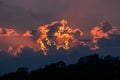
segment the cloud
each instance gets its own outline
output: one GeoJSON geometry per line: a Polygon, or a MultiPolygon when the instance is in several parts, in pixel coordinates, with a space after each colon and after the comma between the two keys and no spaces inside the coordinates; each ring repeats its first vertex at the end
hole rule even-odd
{"type": "MultiPolygon", "coordinates": [[[[39,47],[41,46],[36,43],[36,40],[42,35],[37,31],[38,26],[45,25],[45,24],[49,25],[48,29],[50,29],[50,30],[47,34],[49,39],[55,40],[57,39],[53,39],[53,35],[57,30],[58,32],[58,26],[61,26],[60,22],[57,23],[51,26],[50,27],[50,22],[58,20],[67,19],[68,23],[73,31],[76,27],[81,29],[77,31],[74,34],[70,33],[68,34],[74,35],[75,38],[80,40],[92,46],[96,46],[95,45],[91,43],[91,39],[90,30],[95,26],[100,24],[98,23],[107,20],[111,22],[116,26],[120,25],[119,21],[120,19],[120,8],[119,6],[120,0],[68,0],[0,0],[0,28],[0,35],[8,35],[9,33],[9,36],[0,36],[0,49],[3,49],[0,53],[0,62],[1,66],[0,71],[2,72],[6,72],[15,70],[19,67],[24,66],[30,67],[30,69],[32,69],[42,67],[46,64],[61,60],[65,60],[67,63],[71,63],[77,61],[80,55],[81,56],[87,55],[91,53],[99,53],[102,55],[108,54],[119,55],[120,50],[119,45],[120,47],[119,40],[119,35],[111,35],[109,40],[103,39],[99,39],[97,44],[101,46],[99,50],[93,51],[89,50],[89,46],[84,46],[78,45],[69,50],[65,50],[61,48],[57,51],[55,46],[46,46],[50,49],[47,52],[50,54],[47,56],[43,56],[43,54],[41,50],[37,52],[34,52],[33,48],[38,49],[38,45],[39,47]],[[10,55],[12,54],[4,51],[8,50],[8,48],[11,52],[15,53],[14,52],[13,50],[22,52],[16,57],[10,55]],[[83,31],[84,33],[84,37],[80,36],[79,38],[79,34],[83,34],[80,32],[83,31]],[[16,33],[19,33],[19,36],[10,36],[16,33]]],[[[104,33],[108,32],[112,29],[112,25],[108,22],[104,22],[102,26],[100,26],[100,31],[101,29],[104,33]]],[[[65,42],[66,37],[63,37],[63,38],[65,42]]],[[[117,33],[120,33],[119,29],[117,33]]],[[[79,43],[83,45],[85,43],[79,43]]]]}
{"type": "Polygon", "coordinates": [[[4,3],[2,2],[4,1],[0,0],[0,6],[4,3]]]}
{"type": "Polygon", "coordinates": [[[23,8],[19,7],[16,5],[11,5],[4,2],[4,3],[5,4],[1,5],[0,10],[1,13],[0,14],[1,18],[0,16],[0,25],[6,27],[7,29],[7,27],[16,29],[18,31],[22,33],[24,31],[29,28],[30,30],[30,27],[34,27],[32,26],[36,27],[35,22],[37,22],[34,17],[33,17],[29,11],[27,11],[23,8]]]}
{"type": "Polygon", "coordinates": [[[90,47],[91,50],[96,50],[100,48],[99,44],[98,46],[99,40],[99,39],[106,38],[104,39],[109,39],[109,37],[116,29],[117,31],[116,27],[112,26],[109,22],[104,22],[102,26],[101,27],[97,26],[95,27],[90,31],[91,35],[91,39],[89,39],[90,42],[87,41],[82,39],[82,36],[84,36],[84,32],[81,29],[77,28],[73,28],[70,26],[68,24],[66,20],[62,20],[58,21],[54,21],[49,24],[43,25],[44,26],[39,26],[38,29],[34,30],[28,30],[25,32],[21,34],[16,31],[15,29],[7,28],[0,28],[0,39],[1,37],[0,43],[5,45],[1,45],[0,48],[0,50],[4,50],[15,56],[16,56],[21,53],[22,53],[22,49],[28,47],[34,49],[34,51],[42,51],[44,55],[48,55],[49,53],[50,47],[54,47],[54,49],[55,51],[63,49],[68,50],[80,45],[84,47],[85,46],[90,47]]]}
{"type": "Polygon", "coordinates": [[[91,50],[95,50],[100,48],[99,44],[98,46],[99,39],[109,39],[110,35],[112,35],[115,30],[116,32],[117,28],[113,26],[108,22],[106,21],[107,22],[103,22],[102,27],[97,26],[93,28],[90,32],[92,37],[92,42],[94,45],[93,49],[91,46],[91,50]]]}
{"type": "MultiPolygon", "coordinates": [[[[4,4],[2,6],[1,4],[0,11],[1,11],[0,16],[1,16],[0,21],[1,24],[0,25],[8,26],[14,28],[12,27],[16,28],[19,32],[20,29],[22,31],[27,29],[28,28],[30,29],[37,28],[38,25],[42,25],[48,23],[49,23],[52,21],[64,19],[67,19],[70,25],[72,25],[72,27],[82,27],[82,30],[87,32],[85,33],[86,37],[88,33],[87,33],[93,26],[98,25],[99,25],[99,22],[101,22],[105,20],[109,20],[110,21],[115,25],[120,25],[119,22],[119,12],[120,14],[119,7],[119,0],[105,0],[107,1],[101,0],[91,0],[93,1],[85,0],[50,0],[52,1],[47,0],[43,1],[44,0],[14,0],[8,1],[10,0],[3,0],[4,4]]],[[[118,32],[119,34],[119,31],[118,32]]]]}

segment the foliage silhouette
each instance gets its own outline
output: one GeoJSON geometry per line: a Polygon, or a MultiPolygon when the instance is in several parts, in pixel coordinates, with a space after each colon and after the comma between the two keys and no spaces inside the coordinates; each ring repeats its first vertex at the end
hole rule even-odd
{"type": "Polygon", "coordinates": [[[103,58],[101,57],[97,54],[93,54],[85,57],[81,57],[76,64],[72,64],[67,66],[63,61],[58,61],[60,62],[49,64],[51,65],[46,65],[43,69],[39,68],[41,69],[34,70],[30,72],[28,72],[28,68],[24,67],[18,68],[19,69],[15,72],[3,75],[4,76],[0,76],[0,80],[120,80],[120,59],[119,57],[107,56],[103,57],[103,58]]]}

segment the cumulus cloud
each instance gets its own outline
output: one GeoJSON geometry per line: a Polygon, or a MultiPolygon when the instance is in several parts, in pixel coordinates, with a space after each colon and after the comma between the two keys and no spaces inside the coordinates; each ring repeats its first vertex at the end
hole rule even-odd
{"type": "Polygon", "coordinates": [[[84,36],[84,32],[80,30],[82,29],[76,28],[72,28],[72,27],[68,25],[66,20],[60,20],[62,21],[56,21],[49,23],[51,24],[42,25],[44,26],[39,26],[38,29],[34,30],[27,30],[22,34],[18,33],[15,29],[5,28],[0,28],[0,39],[1,37],[0,43],[5,45],[0,45],[0,50],[4,50],[13,55],[16,56],[21,53],[22,53],[22,49],[28,47],[32,49],[34,49],[34,51],[41,51],[45,54],[43,55],[47,55],[50,49],[50,47],[54,47],[55,52],[56,51],[60,49],[68,50],[80,45],[81,46],[85,46],[90,47],[91,50],[96,50],[100,48],[99,44],[98,46],[99,40],[99,39],[106,38],[104,39],[109,39],[110,35],[113,34],[113,31],[117,30],[116,27],[112,26],[109,22],[104,22],[102,26],[101,27],[97,26],[93,28],[90,32],[91,36],[91,41],[90,38],[88,43],[87,41],[82,39],[82,36],[84,36]]]}

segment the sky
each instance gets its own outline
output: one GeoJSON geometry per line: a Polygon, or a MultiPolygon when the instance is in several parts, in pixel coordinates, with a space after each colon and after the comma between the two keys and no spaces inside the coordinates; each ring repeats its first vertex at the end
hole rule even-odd
{"type": "Polygon", "coordinates": [[[39,68],[51,63],[56,62],[61,60],[66,62],[68,64],[78,62],[76,61],[80,58],[78,57],[89,55],[95,53],[97,53],[101,55],[109,55],[120,56],[120,22],[119,23],[120,17],[120,8],[119,6],[120,0],[0,0],[0,55],[0,74],[9,73],[7,72],[15,71],[18,67],[22,67],[25,66],[29,68],[30,68],[30,70],[39,68]],[[68,42],[70,41],[69,45],[70,49],[68,49],[67,41],[68,42]],[[59,33],[65,34],[63,35],[58,36],[59,33]],[[42,42],[46,45],[42,47],[42,42]],[[62,32],[62,29],[63,28],[67,30],[63,30],[65,32],[62,32]],[[57,29],[61,27],[59,26],[64,26],[60,29],[57,29]],[[46,34],[42,33],[46,30],[46,34]],[[70,31],[66,28],[67,27],[69,27],[70,31]],[[72,37],[66,37],[66,35],[70,36],[72,37]],[[59,50],[55,49],[58,48],[59,50]],[[51,44],[49,44],[50,41],[51,44]],[[47,44],[48,41],[48,45],[47,44]]]}

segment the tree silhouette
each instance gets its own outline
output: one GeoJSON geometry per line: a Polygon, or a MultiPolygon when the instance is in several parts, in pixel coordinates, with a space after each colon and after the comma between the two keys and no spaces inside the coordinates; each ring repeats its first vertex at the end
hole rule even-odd
{"type": "Polygon", "coordinates": [[[67,66],[66,63],[65,63],[62,61],[56,62],[58,63],[53,63],[49,65],[46,65],[42,70],[41,68],[30,72],[29,74],[28,69],[29,68],[24,67],[18,68],[18,70],[17,71],[12,73],[6,74],[0,77],[0,80],[120,80],[120,58],[118,57],[114,57],[109,55],[104,57],[105,58],[99,57],[99,55],[97,54],[93,54],[85,57],[81,57],[76,64],[71,64],[67,66]]]}

